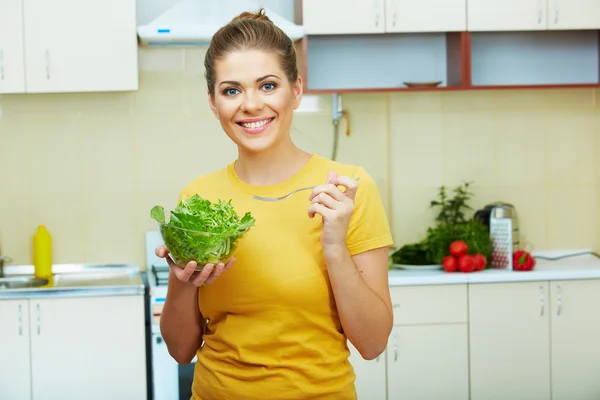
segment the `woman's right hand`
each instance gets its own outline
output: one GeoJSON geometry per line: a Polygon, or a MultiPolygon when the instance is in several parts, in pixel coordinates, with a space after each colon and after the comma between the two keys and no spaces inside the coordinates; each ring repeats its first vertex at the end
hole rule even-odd
{"type": "Polygon", "coordinates": [[[212,264],[206,264],[201,272],[194,271],[198,263],[192,261],[184,267],[176,265],[168,255],[169,251],[163,244],[155,248],[156,257],[165,258],[173,273],[180,282],[185,283],[189,283],[197,287],[213,283],[222,273],[230,268],[235,261],[235,258],[231,258],[225,263],[220,263],[216,265],[212,264]]]}

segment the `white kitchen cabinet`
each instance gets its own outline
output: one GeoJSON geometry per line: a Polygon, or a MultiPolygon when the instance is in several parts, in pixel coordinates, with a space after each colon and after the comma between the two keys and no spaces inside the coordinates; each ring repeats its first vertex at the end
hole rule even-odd
{"type": "Polygon", "coordinates": [[[0,94],[21,93],[25,92],[24,42],[23,39],[23,7],[22,0],[0,0],[0,94]]]}
{"type": "Polygon", "coordinates": [[[138,71],[136,21],[136,0],[110,0],[102,1],[56,0],[51,2],[36,0],[0,0],[0,61],[0,66],[4,64],[6,80],[3,84],[0,79],[0,93],[46,93],[81,92],[125,91],[138,89],[138,71]],[[9,11],[6,15],[5,8],[9,11]]]}
{"type": "Polygon", "coordinates": [[[0,302],[0,400],[31,400],[30,352],[29,331],[29,309],[27,300],[6,300],[0,302]]]}
{"type": "Polygon", "coordinates": [[[302,0],[302,24],[307,34],[311,35],[344,34],[364,34],[385,33],[385,0],[302,0]]]}
{"type": "Polygon", "coordinates": [[[547,281],[537,282],[501,283],[469,285],[469,297],[471,396],[472,400],[511,399],[550,399],[550,356],[549,352],[550,340],[549,322],[550,306],[549,285],[547,281]]]}
{"type": "MultiPolygon", "coordinates": [[[[49,400],[79,397],[85,392],[86,399],[107,399],[111,398],[146,399],[146,369],[144,301],[142,296],[111,296],[105,297],[43,298],[18,301],[0,301],[0,317],[3,328],[0,332],[4,336],[1,344],[9,349],[9,363],[15,363],[20,370],[0,375],[1,389],[7,387],[15,393],[10,399],[25,398],[35,400],[49,400]],[[19,329],[20,325],[19,311],[25,316],[22,321],[23,335],[19,329]],[[5,326],[13,328],[5,331],[5,326]],[[19,356],[11,355],[11,351],[19,356]]],[[[0,371],[6,370],[4,354],[0,366],[0,371]]]]}
{"type": "Polygon", "coordinates": [[[357,392],[358,400],[386,400],[386,353],[384,352],[374,360],[365,360],[354,346],[348,340],[348,345],[350,352],[349,360],[353,367],[356,375],[355,385],[357,392]]]}
{"type": "Polygon", "coordinates": [[[600,29],[600,1],[596,0],[467,0],[467,26],[469,31],[525,31],[548,30],[573,30],[600,29]]]}
{"type": "Polygon", "coordinates": [[[600,315],[598,311],[600,304],[600,280],[582,280],[578,281],[550,281],[550,305],[549,309],[551,340],[551,366],[552,400],[569,400],[574,399],[589,400],[598,399],[600,392],[600,382],[599,378],[600,364],[600,347],[597,342],[600,337],[600,315]]]}
{"type": "Polygon", "coordinates": [[[438,399],[459,400],[468,398],[469,388],[468,343],[468,315],[467,286],[463,284],[447,285],[397,287],[391,288],[392,302],[394,309],[394,327],[389,340],[387,350],[388,400],[430,400],[438,399]]]}
{"type": "Polygon", "coordinates": [[[458,32],[467,30],[466,13],[466,4],[467,0],[386,0],[386,32],[458,32]]]}
{"type": "Polygon", "coordinates": [[[547,29],[547,0],[467,0],[467,25],[469,31],[522,31],[543,30],[547,29]]]}
{"type": "Polygon", "coordinates": [[[548,4],[548,15],[547,20],[548,29],[553,30],[561,30],[566,29],[573,30],[596,29],[600,29],[600,1],[596,0],[547,0],[548,4]]]}

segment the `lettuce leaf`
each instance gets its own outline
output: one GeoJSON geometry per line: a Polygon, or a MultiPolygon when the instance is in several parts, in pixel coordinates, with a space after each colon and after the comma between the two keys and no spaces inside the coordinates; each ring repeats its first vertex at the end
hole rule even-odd
{"type": "Polygon", "coordinates": [[[240,218],[229,201],[220,200],[214,204],[196,194],[191,197],[180,202],[177,207],[168,214],[170,218],[166,219],[164,207],[158,205],[153,207],[150,212],[151,218],[157,221],[161,235],[175,262],[179,265],[185,265],[192,260],[197,262],[199,266],[209,263],[217,263],[226,261],[234,252],[240,239],[255,224],[255,220],[249,211],[240,218]]]}

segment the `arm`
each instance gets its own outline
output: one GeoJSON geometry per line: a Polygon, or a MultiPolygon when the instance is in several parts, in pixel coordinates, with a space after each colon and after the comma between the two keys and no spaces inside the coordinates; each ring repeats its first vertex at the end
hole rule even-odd
{"type": "Polygon", "coordinates": [[[358,186],[355,180],[344,176],[339,177],[333,172],[327,177],[327,183],[314,189],[310,197],[309,217],[320,214],[323,220],[323,229],[321,239],[329,276],[337,307],[339,318],[345,333],[348,338],[366,360],[375,358],[385,350],[393,323],[393,316],[388,281],[388,246],[392,242],[384,209],[374,182],[367,174],[361,182],[362,186],[357,197],[358,186]],[[343,193],[339,188],[338,184],[347,188],[343,193]]]}
{"type": "Polygon", "coordinates": [[[327,262],[329,275],[341,323],[347,337],[365,359],[374,359],[385,350],[393,323],[393,317],[387,274],[388,248],[377,248],[351,257],[347,247],[340,247],[339,249],[328,251],[327,262]]]}

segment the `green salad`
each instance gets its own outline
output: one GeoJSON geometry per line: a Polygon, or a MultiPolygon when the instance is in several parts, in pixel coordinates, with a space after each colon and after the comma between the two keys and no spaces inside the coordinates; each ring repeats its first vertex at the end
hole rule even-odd
{"type": "Polygon", "coordinates": [[[255,224],[255,220],[249,211],[240,218],[229,201],[220,200],[214,204],[196,194],[191,197],[180,202],[176,208],[171,211],[167,220],[163,206],[155,206],[150,210],[151,218],[158,222],[161,235],[175,262],[179,265],[185,265],[191,261],[196,261],[199,266],[209,263],[225,262],[233,254],[239,240],[255,224]]]}

